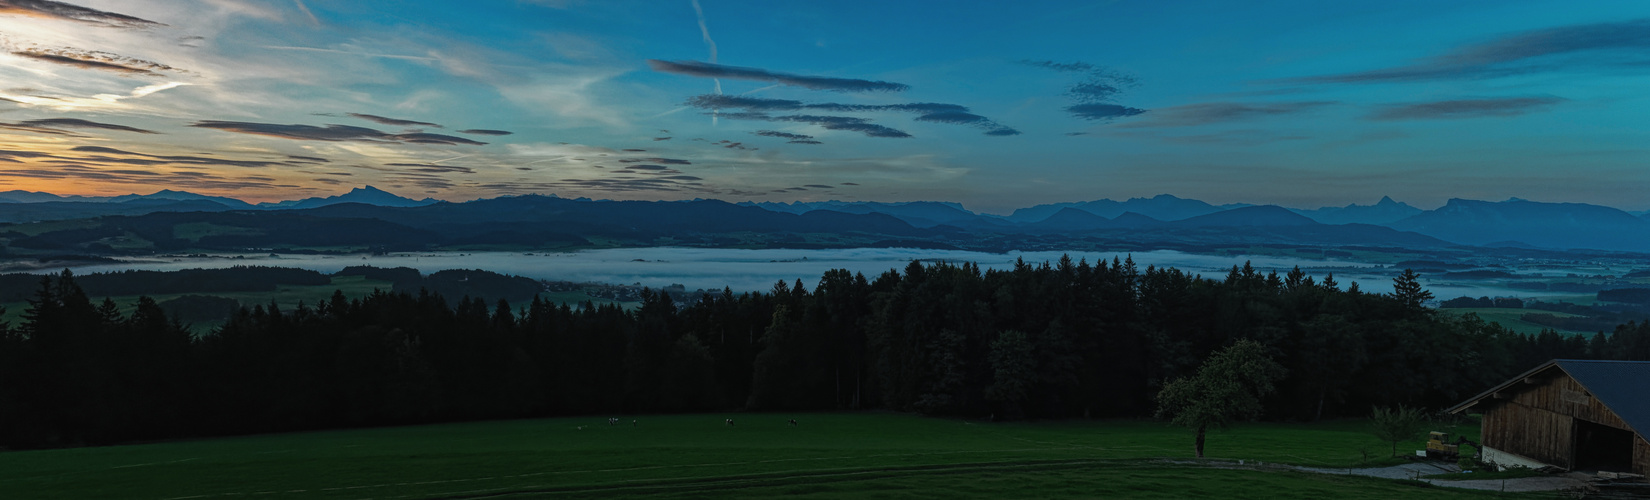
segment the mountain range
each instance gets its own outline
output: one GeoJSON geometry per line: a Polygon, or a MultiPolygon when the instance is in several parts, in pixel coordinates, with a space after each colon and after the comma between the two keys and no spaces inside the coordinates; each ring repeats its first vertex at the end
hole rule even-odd
{"type": "Polygon", "coordinates": [[[432,199],[416,200],[395,195],[371,186],[364,186],[336,196],[253,204],[234,198],[202,195],[183,191],[164,190],[148,195],[131,194],[111,197],[62,196],[50,193],[15,190],[0,192],[0,204],[71,203],[98,203],[115,204],[137,202],[158,206],[168,202],[193,201],[207,201],[223,205],[225,209],[241,210],[248,209],[298,209],[313,208],[342,203],[360,203],[382,206],[406,207],[430,205],[441,201],[432,199]]]}
{"type": "MultiPolygon", "coordinates": [[[[377,220],[403,229],[417,238],[387,237],[383,231],[367,231],[359,243],[408,245],[415,241],[466,244],[586,243],[589,237],[611,237],[644,244],[735,233],[856,234],[835,244],[862,244],[875,239],[950,248],[993,239],[1004,245],[1018,245],[1038,238],[1083,236],[1095,241],[1230,242],[1243,241],[1265,243],[1268,237],[1292,244],[1430,247],[1455,244],[1494,248],[1650,252],[1650,219],[1613,208],[1579,203],[1545,203],[1516,199],[1499,202],[1453,199],[1436,210],[1424,210],[1384,197],[1376,204],[1300,209],[1248,204],[1215,205],[1165,194],[1149,198],[1045,204],[1019,209],[1006,216],[977,213],[951,202],[748,202],[736,204],[713,200],[662,202],[590,200],[531,195],[450,203],[431,199],[415,200],[367,186],[336,196],[254,204],[235,199],[168,190],[146,195],[86,197],[23,191],[0,192],[0,222],[19,223],[48,220],[123,217],[127,224],[147,220],[175,223],[204,222],[246,229],[266,223],[288,228],[302,228],[298,220],[377,220]]],[[[206,240],[263,247],[278,232],[248,229],[237,235],[212,235],[206,240]]],[[[790,245],[834,244],[786,237],[790,245]]],[[[715,236],[707,244],[735,244],[726,236],[715,236]]],[[[51,245],[23,237],[11,243],[51,245]]]]}

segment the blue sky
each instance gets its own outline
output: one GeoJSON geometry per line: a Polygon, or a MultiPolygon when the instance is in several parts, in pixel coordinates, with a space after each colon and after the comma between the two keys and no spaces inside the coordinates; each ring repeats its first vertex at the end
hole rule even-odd
{"type": "Polygon", "coordinates": [[[261,201],[332,195],[367,183],[406,196],[458,200],[531,193],[623,199],[958,201],[973,209],[999,212],[1041,203],[1174,194],[1218,203],[1243,202],[1303,207],[1372,203],[1384,194],[1429,209],[1452,197],[1598,203],[1633,210],[1650,209],[1650,136],[1644,123],[1650,112],[1650,4],[1640,2],[949,2],[516,1],[398,2],[191,0],[0,0],[0,187],[72,194],[120,194],[175,189],[261,201]]]}

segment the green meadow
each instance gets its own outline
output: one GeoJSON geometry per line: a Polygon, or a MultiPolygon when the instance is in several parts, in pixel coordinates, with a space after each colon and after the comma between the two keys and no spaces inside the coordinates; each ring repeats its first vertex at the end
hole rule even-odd
{"type": "MultiPolygon", "coordinates": [[[[1538,334],[1544,329],[1552,328],[1522,320],[1522,315],[1531,313],[1542,314],[1548,314],[1559,317],[1574,317],[1579,315],[1564,312],[1529,309],[1497,308],[1439,308],[1440,312],[1448,314],[1464,315],[1469,313],[1478,315],[1482,319],[1487,322],[1497,323],[1516,333],[1523,334],[1538,334]]],[[[1557,333],[1569,335],[1590,335],[1596,332],[1587,332],[1570,330],[1554,329],[1557,333]]]]}
{"type": "MultiPolygon", "coordinates": [[[[1347,467],[1401,463],[1356,420],[1306,424],[1255,423],[1209,435],[1207,460],[1192,459],[1192,433],[1159,422],[1118,420],[1003,423],[928,418],[886,413],[770,414],[733,413],[622,417],[614,426],[602,416],[463,423],[248,436],[106,447],[0,452],[0,498],[138,498],[161,499],[271,498],[770,498],[782,495],[809,498],[1403,498],[1492,498],[1490,493],[1424,486],[1389,480],[1299,472],[1280,465],[1347,467]]],[[[1423,446],[1418,441],[1399,445],[1401,455],[1423,446]]],[[[1476,426],[1441,429],[1476,436],[1476,426]]]]}

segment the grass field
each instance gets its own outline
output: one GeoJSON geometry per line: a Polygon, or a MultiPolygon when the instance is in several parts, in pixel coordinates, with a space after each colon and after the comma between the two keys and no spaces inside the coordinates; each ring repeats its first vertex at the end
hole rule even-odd
{"type": "MultiPolygon", "coordinates": [[[[938,498],[1115,497],[1138,498],[1491,498],[1492,494],[1416,486],[1387,480],[1298,472],[1254,463],[1343,467],[1364,464],[1365,452],[1384,458],[1389,447],[1368,435],[1364,420],[1312,424],[1252,424],[1209,436],[1210,461],[1191,460],[1189,431],[1145,421],[1073,421],[997,424],[877,413],[842,414],[710,414],[637,417],[609,427],[604,417],[520,420],[268,435],[97,448],[0,452],[0,498],[473,498],[477,497],[680,498],[938,498]],[[1246,460],[1240,468],[1228,460],[1246,460]]],[[[1422,445],[1416,441],[1398,447],[1405,454],[1422,445]]],[[[1476,435],[1475,426],[1449,430],[1476,435]]]]}
{"type": "MultiPolygon", "coordinates": [[[[1498,308],[1442,308],[1438,311],[1451,314],[1462,315],[1474,313],[1487,322],[1498,323],[1514,332],[1522,334],[1538,334],[1547,327],[1522,320],[1522,316],[1529,313],[1548,314],[1559,317],[1573,317],[1578,315],[1569,313],[1530,309],[1498,308]]],[[[1559,334],[1576,335],[1590,335],[1595,332],[1587,332],[1555,329],[1559,334]]]]}

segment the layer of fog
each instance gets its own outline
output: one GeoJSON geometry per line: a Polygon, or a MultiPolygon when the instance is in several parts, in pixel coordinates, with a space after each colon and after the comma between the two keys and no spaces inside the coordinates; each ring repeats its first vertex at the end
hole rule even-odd
{"type": "MultiPolygon", "coordinates": [[[[1047,251],[998,254],[980,252],[908,249],[833,249],[815,250],[769,249],[759,250],[658,247],[591,250],[566,253],[452,252],[382,255],[223,255],[169,259],[145,259],[69,267],[78,274],[127,270],[169,270],[257,265],[298,268],[334,273],[348,266],[410,267],[427,274],[450,269],[479,269],[546,280],[637,285],[659,288],[669,285],[684,285],[687,289],[765,291],[781,280],[794,283],[798,278],[812,289],[826,270],[843,269],[865,274],[869,280],[888,270],[903,270],[911,261],[963,263],[968,261],[989,269],[1011,269],[1018,258],[1030,263],[1056,262],[1064,255],[1091,263],[1131,257],[1142,272],[1147,266],[1170,267],[1221,280],[1231,268],[1248,262],[1260,271],[1284,274],[1296,266],[1318,279],[1332,272],[1343,288],[1356,281],[1367,292],[1391,292],[1391,279],[1399,270],[1362,262],[1244,255],[1230,256],[1200,255],[1164,250],[1126,254],[1047,251]]],[[[1510,296],[1529,297],[1570,295],[1454,282],[1423,280],[1438,298],[1465,296],[1510,296]]]]}

